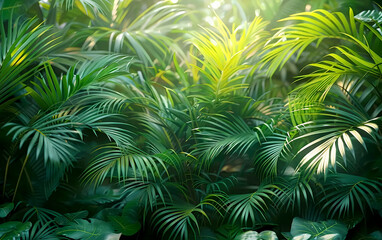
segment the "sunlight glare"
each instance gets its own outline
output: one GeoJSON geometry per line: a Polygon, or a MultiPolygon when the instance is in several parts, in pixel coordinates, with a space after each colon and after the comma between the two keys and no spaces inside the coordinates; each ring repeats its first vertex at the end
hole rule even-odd
{"type": "Polygon", "coordinates": [[[212,26],[214,26],[215,17],[208,16],[203,19],[212,26]]]}
{"type": "Polygon", "coordinates": [[[210,6],[214,9],[216,9],[220,7],[221,6],[221,2],[219,1],[215,1],[211,3],[210,6]]]}

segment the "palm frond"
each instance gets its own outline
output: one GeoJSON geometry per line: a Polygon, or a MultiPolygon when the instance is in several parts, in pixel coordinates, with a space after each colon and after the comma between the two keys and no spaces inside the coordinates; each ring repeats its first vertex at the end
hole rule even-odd
{"type": "Polygon", "coordinates": [[[290,58],[295,54],[299,57],[306,48],[312,43],[316,43],[316,48],[325,39],[341,39],[347,41],[351,40],[347,36],[353,36],[357,38],[361,37],[362,32],[360,33],[356,26],[353,12],[350,8],[349,15],[349,21],[343,13],[337,12],[333,13],[323,10],[316,10],[312,12],[305,12],[294,14],[282,20],[283,21],[289,21],[298,22],[279,29],[265,48],[264,52],[264,56],[262,60],[264,66],[268,68],[267,72],[269,75],[273,75],[277,69],[281,69],[290,58]]]}
{"type": "Polygon", "coordinates": [[[19,118],[24,121],[21,123],[8,123],[3,126],[9,128],[8,135],[12,133],[12,141],[18,141],[20,148],[27,144],[27,155],[29,155],[33,152],[38,159],[42,155],[45,163],[50,162],[60,162],[67,166],[71,165],[75,158],[76,149],[75,144],[80,141],[75,137],[79,134],[72,128],[73,124],[69,121],[69,116],[65,115],[59,116],[56,111],[47,114],[30,117],[21,115],[19,118]]]}
{"type": "Polygon", "coordinates": [[[367,142],[377,142],[378,130],[378,122],[380,118],[371,119],[362,109],[356,108],[352,105],[348,103],[346,105],[342,104],[333,103],[321,111],[312,110],[321,116],[316,120],[304,124],[304,129],[310,131],[295,139],[306,139],[314,137],[313,140],[300,149],[298,153],[305,154],[299,164],[299,168],[304,167],[311,171],[315,171],[318,173],[327,173],[330,168],[336,169],[336,167],[339,163],[337,158],[341,157],[345,165],[350,153],[353,159],[355,159],[360,146],[367,151],[367,142]],[[352,143],[357,143],[358,145],[352,143]]]}
{"type": "Polygon", "coordinates": [[[275,191],[276,198],[275,203],[278,208],[283,211],[296,210],[303,210],[308,208],[313,202],[315,198],[314,192],[310,182],[303,174],[298,173],[292,176],[282,176],[278,178],[275,182],[279,189],[275,191]]]}
{"type": "Polygon", "coordinates": [[[376,201],[377,194],[381,193],[382,185],[379,181],[373,180],[358,176],[347,174],[331,174],[328,178],[324,186],[325,194],[320,202],[323,206],[322,207],[327,213],[328,217],[340,216],[338,217],[353,215],[360,212],[364,215],[368,209],[372,211],[372,205],[374,201],[376,201]]]}
{"type": "Polygon", "coordinates": [[[14,22],[9,19],[8,31],[6,32],[3,20],[1,20],[0,28],[1,42],[0,54],[1,59],[0,68],[0,108],[2,108],[18,99],[13,96],[24,88],[23,83],[38,69],[39,65],[33,65],[34,63],[39,61],[42,56],[51,50],[59,43],[58,38],[55,34],[49,34],[49,27],[41,26],[41,24],[36,27],[33,27],[37,20],[30,20],[22,22],[18,19],[14,22]]]}
{"type": "Polygon", "coordinates": [[[107,177],[109,177],[111,182],[114,177],[119,181],[125,181],[132,177],[140,177],[144,180],[151,176],[155,177],[160,174],[160,166],[165,168],[165,166],[160,158],[154,155],[150,155],[133,146],[123,148],[115,145],[105,145],[107,146],[102,146],[96,149],[95,154],[88,167],[84,171],[82,177],[82,182],[89,184],[93,184],[97,186],[104,182],[107,177]]]}
{"type": "Polygon", "coordinates": [[[57,227],[58,226],[52,225],[52,221],[50,222],[42,223],[41,221],[37,221],[29,231],[29,232],[22,236],[20,240],[49,240],[58,239],[56,234],[55,234],[57,227]]]}
{"type": "Polygon", "coordinates": [[[107,113],[97,108],[92,107],[85,109],[70,109],[66,111],[61,111],[60,114],[70,114],[70,119],[75,129],[82,139],[82,129],[91,129],[96,136],[98,133],[102,133],[108,137],[110,141],[115,142],[119,146],[128,146],[132,145],[133,139],[135,135],[132,131],[133,127],[129,124],[125,122],[124,116],[120,114],[107,113]]]}
{"type": "Polygon", "coordinates": [[[265,213],[268,207],[268,204],[272,201],[271,199],[274,194],[274,189],[277,187],[273,185],[264,185],[259,187],[256,191],[252,193],[235,195],[230,195],[228,199],[226,204],[228,205],[227,209],[227,213],[231,222],[235,222],[240,221],[240,223],[244,225],[248,225],[252,226],[259,222],[266,220],[266,216],[265,213]]]}
{"type": "Polygon", "coordinates": [[[192,205],[187,203],[176,203],[176,204],[158,209],[154,214],[152,220],[153,225],[160,231],[169,239],[186,239],[197,238],[200,232],[200,218],[209,220],[209,218],[205,211],[203,210],[203,206],[211,206],[215,209],[217,209],[216,205],[220,200],[224,198],[221,194],[212,194],[206,196],[200,203],[196,205],[192,205]],[[218,197],[218,200],[214,199],[218,197]]]}
{"type": "Polygon", "coordinates": [[[249,151],[253,151],[253,147],[260,143],[263,138],[261,128],[251,129],[241,118],[232,116],[228,118],[223,116],[219,117],[212,117],[205,121],[205,125],[198,128],[197,131],[198,142],[194,147],[195,149],[191,155],[200,156],[203,165],[210,165],[216,157],[221,153],[228,154],[228,153],[241,155],[245,154],[249,151]]]}
{"type": "Polygon", "coordinates": [[[179,184],[175,182],[170,182],[168,177],[157,177],[155,178],[151,178],[148,180],[143,180],[135,178],[129,179],[128,180],[123,187],[125,192],[127,193],[127,197],[132,196],[138,196],[141,202],[144,206],[144,211],[146,212],[150,210],[152,211],[159,206],[165,206],[174,202],[172,197],[177,192],[173,190],[177,190],[185,195],[185,191],[184,187],[179,184]]]}
{"type": "Polygon", "coordinates": [[[41,224],[44,225],[48,223],[50,223],[57,217],[61,216],[61,214],[53,210],[45,208],[37,207],[32,206],[28,211],[24,214],[23,221],[30,221],[33,219],[37,219],[37,221],[36,222],[41,224]]]}
{"type": "Polygon", "coordinates": [[[203,29],[205,33],[194,33],[194,38],[190,40],[202,57],[194,56],[197,61],[192,67],[196,69],[196,72],[200,72],[205,78],[205,87],[211,96],[207,97],[209,101],[221,101],[220,97],[229,95],[234,92],[247,87],[247,85],[242,83],[243,76],[237,74],[243,70],[250,67],[244,63],[248,58],[257,53],[264,43],[267,33],[265,29],[267,22],[263,21],[260,17],[256,17],[250,24],[241,26],[242,29],[234,28],[230,31],[220,18],[218,18],[216,29],[203,29]]]}
{"type": "MultiPolygon", "coordinates": [[[[75,6],[79,8],[85,12],[88,13],[90,10],[94,12],[102,11],[102,8],[104,4],[103,5],[101,0],[101,4],[97,3],[100,1],[90,0],[57,0],[56,3],[56,5],[60,7],[65,6],[66,11],[67,10],[70,10],[74,8],[75,6]],[[98,11],[93,11],[96,9],[98,11]]],[[[110,0],[106,0],[106,2],[112,1],[110,0]]]]}
{"type": "MultiPolygon", "coordinates": [[[[277,69],[281,69],[290,58],[296,55],[298,59],[307,47],[315,43],[317,48],[324,39],[339,39],[338,43],[332,44],[334,51],[327,55],[328,60],[323,60],[319,62],[307,65],[313,67],[316,71],[300,76],[298,80],[309,80],[292,91],[296,94],[290,103],[292,110],[296,107],[306,106],[314,103],[323,101],[335,83],[347,77],[356,75],[360,78],[367,76],[374,78],[380,78],[382,70],[380,63],[382,59],[377,50],[372,48],[369,43],[371,38],[378,42],[382,41],[380,34],[366,23],[361,23],[357,26],[352,10],[350,9],[348,18],[339,12],[331,13],[327,11],[321,10],[296,14],[283,20],[297,22],[279,30],[264,51],[263,66],[268,66],[268,75],[273,75],[277,69]],[[366,37],[365,25],[370,30],[368,34],[372,37],[366,37]]],[[[303,122],[297,120],[297,124],[303,122]]]]}
{"type": "Polygon", "coordinates": [[[199,175],[194,184],[196,189],[204,189],[207,195],[208,194],[226,192],[227,192],[231,189],[237,184],[238,180],[235,176],[222,177],[217,174],[213,174],[211,173],[209,174],[202,172],[200,177],[199,175]]]}
{"type": "Polygon", "coordinates": [[[173,41],[166,34],[179,27],[176,22],[185,15],[186,9],[180,5],[174,4],[170,4],[166,1],[160,1],[148,8],[140,14],[136,14],[137,9],[134,9],[134,4],[130,1],[111,1],[103,7],[103,11],[98,13],[98,17],[93,19],[93,26],[88,29],[83,30],[80,34],[89,36],[83,47],[90,50],[100,42],[105,41],[108,45],[108,50],[115,53],[131,52],[139,58],[143,62],[145,66],[154,66],[154,58],[160,60],[169,53],[168,47],[173,45],[173,41]],[[128,12],[135,15],[127,14],[128,12]]]}
{"type": "Polygon", "coordinates": [[[271,135],[266,137],[256,155],[254,163],[257,168],[256,169],[263,177],[276,176],[277,174],[277,170],[278,162],[283,159],[287,159],[287,158],[290,153],[292,149],[290,145],[291,139],[289,135],[277,133],[276,132],[271,135]]]}
{"type": "Polygon", "coordinates": [[[366,76],[374,78],[380,78],[382,71],[382,66],[380,66],[380,62],[382,62],[382,56],[380,56],[369,47],[368,42],[364,43],[352,36],[348,35],[346,36],[350,39],[361,49],[361,54],[345,46],[335,48],[340,54],[332,53],[327,56],[331,59],[330,60],[326,60],[308,65],[317,69],[312,73],[301,76],[298,80],[306,79],[311,80],[301,86],[298,87],[293,91],[298,92],[299,102],[308,102],[306,103],[317,101],[322,102],[325,98],[336,82],[348,76],[356,75],[363,79],[366,76]]]}
{"type": "Polygon", "coordinates": [[[69,68],[68,72],[59,79],[56,75],[51,65],[45,65],[45,73],[46,77],[41,76],[38,82],[32,82],[34,88],[28,87],[27,90],[29,93],[42,109],[46,109],[59,106],[64,103],[70,98],[80,91],[92,84],[102,82],[123,75],[127,74],[126,70],[121,69],[127,58],[115,55],[106,57],[101,60],[93,60],[87,61],[78,66],[74,66],[69,68]]]}

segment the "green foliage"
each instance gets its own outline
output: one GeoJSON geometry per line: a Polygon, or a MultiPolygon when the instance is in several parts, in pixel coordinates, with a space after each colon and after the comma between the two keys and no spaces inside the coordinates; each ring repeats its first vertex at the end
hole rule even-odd
{"type": "Polygon", "coordinates": [[[343,240],[345,239],[348,231],[347,227],[343,224],[337,221],[333,220],[318,222],[313,222],[303,219],[295,217],[293,220],[290,233],[285,235],[292,237],[290,239],[324,239],[343,240]]]}
{"type": "Polygon", "coordinates": [[[114,228],[115,229],[119,232],[126,236],[130,236],[135,234],[141,229],[141,225],[140,222],[135,220],[135,221],[130,219],[129,216],[110,216],[109,218],[114,228]]]}
{"type": "Polygon", "coordinates": [[[96,155],[87,168],[83,177],[85,182],[91,182],[97,185],[101,184],[107,176],[111,176],[111,181],[115,174],[118,181],[126,181],[130,177],[134,176],[135,177],[140,176],[144,179],[151,175],[155,176],[159,171],[157,164],[163,164],[160,158],[150,155],[135,147],[123,148],[116,146],[108,145],[97,149],[100,153],[96,155]],[[130,167],[134,173],[129,174],[130,167]]]}
{"type": "Polygon", "coordinates": [[[87,217],[89,213],[87,210],[83,210],[85,211],[81,211],[73,213],[65,213],[64,215],[58,216],[55,218],[55,222],[59,225],[67,225],[73,222],[77,219],[82,219],[87,217]]]}
{"type": "Polygon", "coordinates": [[[262,135],[261,129],[251,129],[241,118],[233,116],[229,118],[224,117],[212,117],[205,121],[205,125],[198,128],[199,142],[195,145],[196,150],[192,153],[201,155],[201,159],[205,165],[210,164],[212,160],[222,153],[235,153],[239,155],[242,155],[261,142],[262,135]]]}
{"type": "Polygon", "coordinates": [[[3,19],[0,26],[1,42],[0,55],[1,53],[0,84],[0,111],[8,105],[17,100],[16,94],[22,90],[24,86],[22,84],[30,78],[39,67],[32,63],[40,61],[41,58],[55,47],[55,45],[59,44],[59,40],[55,34],[49,33],[49,27],[43,26],[41,24],[36,27],[32,26],[36,23],[36,20],[29,20],[20,22],[20,17],[14,23],[12,19],[8,20],[8,24],[6,27],[3,19]]]}
{"type": "Polygon", "coordinates": [[[259,233],[256,231],[248,231],[246,232],[241,234],[237,237],[234,239],[247,240],[278,240],[276,233],[272,231],[263,231],[259,233]]]}
{"type": "Polygon", "coordinates": [[[364,11],[356,15],[355,18],[358,20],[369,23],[378,23],[378,24],[382,23],[382,13],[381,11],[373,10],[366,10],[368,11],[364,11]]]}
{"type": "Polygon", "coordinates": [[[14,207],[14,203],[5,203],[1,205],[0,206],[0,218],[4,218],[5,217],[12,211],[14,207]]]}
{"type": "Polygon", "coordinates": [[[114,234],[112,226],[108,223],[97,219],[89,219],[89,221],[83,219],[79,219],[75,221],[77,222],[73,222],[68,225],[57,230],[57,235],[61,235],[75,239],[81,240],[82,239],[91,239],[100,240],[105,239],[109,236],[114,234]]]}
{"type": "Polygon", "coordinates": [[[305,166],[309,169],[314,170],[319,173],[328,171],[329,167],[336,167],[339,156],[344,160],[345,167],[347,163],[346,159],[349,159],[349,154],[356,160],[356,150],[360,146],[367,151],[366,141],[371,142],[375,140],[376,133],[379,128],[377,122],[379,118],[372,119],[360,109],[356,109],[346,102],[343,106],[335,103],[318,111],[313,108],[310,112],[314,115],[321,115],[315,120],[304,124],[304,129],[308,130],[309,132],[295,139],[303,138],[307,138],[311,136],[316,136],[315,140],[307,144],[299,150],[299,153],[306,152],[306,148],[311,150],[304,156],[300,162],[300,166],[305,166]]]}
{"type": "Polygon", "coordinates": [[[227,205],[228,205],[227,212],[229,212],[229,220],[233,222],[240,220],[241,224],[246,225],[255,224],[259,221],[263,221],[266,220],[266,216],[264,214],[273,194],[275,193],[271,190],[276,187],[272,185],[266,185],[264,186],[260,186],[258,190],[253,193],[248,194],[232,195],[228,198],[227,205]]]}
{"type": "Polygon", "coordinates": [[[323,209],[327,210],[329,216],[333,217],[334,216],[349,215],[349,213],[354,215],[356,210],[360,211],[364,214],[367,208],[371,208],[373,201],[376,201],[376,196],[381,190],[382,185],[380,182],[357,176],[344,174],[331,175],[330,186],[325,185],[325,190],[326,194],[321,200],[323,204],[323,209]]]}
{"type": "Polygon", "coordinates": [[[203,89],[206,93],[201,100],[206,102],[211,101],[216,105],[223,101],[229,101],[226,97],[246,87],[242,82],[243,75],[237,74],[250,67],[244,63],[251,55],[256,54],[268,34],[265,30],[267,23],[260,18],[256,18],[248,25],[241,26],[242,29],[230,29],[218,18],[216,30],[203,29],[205,33],[194,33],[194,37],[191,41],[203,58],[199,58],[198,55],[194,56],[196,63],[192,65],[194,72],[200,72],[205,78],[204,88],[203,89]]]}
{"type": "Polygon", "coordinates": [[[30,222],[26,222],[24,223],[16,221],[9,221],[11,222],[7,222],[0,224],[0,235],[1,239],[14,239],[19,238],[26,234],[31,227],[32,227],[32,223],[30,222]]]}
{"type": "Polygon", "coordinates": [[[207,218],[208,220],[207,214],[201,209],[197,206],[187,205],[181,205],[177,204],[179,205],[165,207],[160,209],[155,213],[153,221],[155,224],[154,226],[158,228],[158,231],[163,231],[163,234],[169,233],[169,238],[174,239],[178,238],[185,239],[196,238],[196,237],[200,230],[199,227],[199,222],[197,219],[198,214],[207,218]]]}
{"type": "Polygon", "coordinates": [[[0,220],[0,239],[117,239],[123,236],[135,239],[278,239],[292,225],[290,233],[284,235],[289,239],[359,239],[365,236],[378,236],[382,220],[376,212],[381,211],[382,138],[381,134],[382,100],[382,43],[380,11],[368,1],[296,0],[217,1],[187,0],[172,1],[136,0],[64,0],[18,1],[0,1],[2,15],[0,27],[0,185],[1,191],[0,220]],[[348,229],[358,234],[347,236],[348,229]]]}

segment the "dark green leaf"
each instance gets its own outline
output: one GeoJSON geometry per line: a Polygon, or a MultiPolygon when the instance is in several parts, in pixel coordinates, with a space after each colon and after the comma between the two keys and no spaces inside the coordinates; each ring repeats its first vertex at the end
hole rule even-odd
{"type": "Polygon", "coordinates": [[[135,234],[141,229],[141,225],[140,222],[134,219],[132,219],[128,216],[109,216],[109,220],[110,220],[112,225],[116,231],[121,233],[126,236],[131,236],[135,234]]]}
{"type": "Polygon", "coordinates": [[[14,207],[14,203],[7,203],[0,205],[0,218],[4,218],[5,217],[12,211],[14,207]]]}
{"type": "Polygon", "coordinates": [[[80,219],[75,222],[71,222],[68,226],[58,229],[57,234],[77,240],[87,239],[98,240],[105,240],[108,236],[112,236],[114,234],[113,227],[109,223],[96,219],[89,219],[89,221],[80,219]]]}
{"type": "Polygon", "coordinates": [[[5,222],[7,223],[0,224],[0,238],[6,240],[16,239],[20,237],[27,232],[32,227],[32,223],[30,222],[21,223],[23,222],[10,221],[12,222],[5,222]]]}

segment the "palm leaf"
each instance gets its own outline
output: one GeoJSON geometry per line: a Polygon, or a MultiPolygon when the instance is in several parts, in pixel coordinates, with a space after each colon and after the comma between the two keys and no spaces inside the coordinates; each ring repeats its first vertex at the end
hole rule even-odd
{"type": "Polygon", "coordinates": [[[345,166],[350,152],[353,159],[356,159],[356,148],[358,146],[353,144],[354,142],[366,150],[367,150],[366,140],[376,141],[377,132],[379,128],[377,122],[379,118],[370,119],[368,115],[362,109],[356,108],[350,104],[344,101],[342,105],[333,103],[331,107],[327,107],[321,111],[317,110],[310,111],[323,116],[316,120],[304,124],[306,130],[310,131],[295,139],[306,139],[314,136],[314,139],[299,150],[299,153],[305,154],[299,164],[299,168],[304,167],[311,171],[327,173],[328,169],[331,167],[335,168],[338,163],[339,156],[343,159],[345,166]]]}
{"type": "Polygon", "coordinates": [[[127,196],[133,196],[138,195],[140,202],[144,204],[145,208],[145,212],[151,209],[152,212],[158,205],[164,205],[168,204],[172,202],[172,195],[175,195],[175,191],[170,191],[171,187],[175,187],[184,191],[182,187],[176,183],[169,182],[169,178],[159,178],[155,178],[143,181],[144,180],[133,178],[128,180],[128,182],[124,184],[124,191],[127,192],[127,196]]]}
{"type": "Polygon", "coordinates": [[[75,148],[74,144],[80,141],[74,136],[78,134],[72,129],[72,123],[68,122],[69,117],[68,115],[60,116],[55,112],[54,112],[40,116],[35,116],[35,119],[28,119],[27,116],[19,116],[24,121],[29,121],[22,123],[8,123],[3,126],[9,128],[8,134],[12,134],[12,141],[18,140],[20,148],[26,143],[28,144],[27,149],[27,155],[30,155],[33,151],[37,159],[42,154],[45,163],[51,161],[64,163],[65,166],[69,166],[74,161],[75,157],[74,157],[76,148],[75,148]]]}
{"type": "Polygon", "coordinates": [[[240,220],[241,225],[253,225],[260,221],[266,220],[266,217],[265,213],[271,200],[271,198],[274,194],[273,189],[277,187],[273,185],[265,185],[259,187],[257,191],[247,194],[234,195],[230,195],[227,202],[227,212],[229,215],[229,220],[232,222],[236,222],[240,220]]]}
{"type": "Polygon", "coordinates": [[[374,10],[366,10],[368,11],[363,11],[355,16],[356,19],[364,22],[371,23],[377,23],[381,24],[382,22],[382,11],[374,10]]]}
{"type": "Polygon", "coordinates": [[[111,181],[114,177],[119,181],[125,181],[132,177],[140,176],[144,179],[146,179],[150,176],[156,176],[159,172],[159,165],[165,168],[162,160],[154,155],[150,155],[133,146],[125,148],[113,145],[105,145],[107,146],[102,146],[95,150],[96,154],[89,165],[85,170],[82,177],[83,182],[98,185],[105,181],[106,177],[110,177],[111,181]]]}
{"type": "Polygon", "coordinates": [[[382,184],[378,181],[369,179],[366,178],[348,174],[334,174],[329,176],[324,186],[325,194],[320,202],[323,206],[323,210],[325,210],[330,217],[337,216],[346,216],[353,215],[360,211],[364,215],[368,209],[372,210],[372,205],[376,198],[378,193],[381,193],[382,184]]]}
{"type": "Polygon", "coordinates": [[[41,77],[38,82],[32,82],[34,88],[29,87],[26,89],[42,109],[46,109],[59,106],[59,105],[64,103],[80,91],[95,83],[106,81],[115,77],[127,74],[127,72],[121,70],[121,66],[127,59],[120,56],[108,56],[99,61],[92,60],[84,62],[79,66],[74,66],[69,68],[68,72],[59,79],[57,77],[53,69],[50,65],[46,65],[45,68],[46,78],[41,77]],[[79,71],[75,71],[77,67],[79,71]]]}
{"type": "Polygon", "coordinates": [[[196,72],[201,72],[206,79],[205,86],[210,95],[207,100],[221,101],[221,97],[229,95],[239,90],[248,87],[241,82],[243,77],[237,74],[243,70],[249,68],[245,63],[246,59],[257,52],[261,47],[267,34],[265,30],[267,23],[257,16],[250,24],[243,25],[241,31],[237,28],[230,31],[220,18],[218,18],[216,29],[203,29],[205,33],[193,33],[194,37],[191,41],[202,57],[193,56],[198,62],[191,66],[197,70],[196,72]],[[203,66],[201,68],[199,64],[203,66]]]}
{"type": "Polygon", "coordinates": [[[201,165],[209,165],[219,154],[224,153],[226,154],[231,153],[235,153],[241,155],[245,154],[249,151],[253,150],[253,147],[260,143],[262,138],[262,133],[261,129],[252,130],[241,118],[233,116],[229,118],[225,117],[212,117],[208,120],[205,121],[205,126],[202,126],[197,129],[198,143],[194,146],[195,150],[191,153],[194,155],[199,155],[202,161],[201,165]],[[257,130],[261,133],[259,134],[256,130],[257,130]]]}
{"type": "Polygon", "coordinates": [[[196,238],[200,231],[199,222],[197,217],[202,216],[208,219],[207,214],[201,209],[199,205],[195,206],[187,204],[181,205],[180,203],[175,205],[162,208],[158,209],[154,214],[152,221],[155,227],[158,228],[158,231],[163,231],[164,235],[168,234],[168,239],[185,239],[196,238]]]}
{"type": "Polygon", "coordinates": [[[292,21],[297,23],[278,29],[278,32],[274,35],[272,40],[266,47],[264,51],[264,56],[262,60],[264,66],[266,65],[268,69],[267,72],[269,75],[273,75],[277,69],[281,69],[290,58],[295,54],[299,57],[306,48],[312,43],[316,42],[316,48],[325,39],[329,38],[349,41],[346,34],[356,37],[360,37],[358,29],[356,27],[353,11],[350,8],[349,15],[349,20],[347,20],[343,13],[338,12],[333,13],[323,10],[316,10],[312,12],[305,12],[294,14],[282,20],[283,21],[292,21]]]}
{"type": "Polygon", "coordinates": [[[48,222],[44,224],[42,222],[38,221],[37,221],[30,230],[30,231],[23,235],[21,239],[22,240],[57,240],[59,239],[55,232],[56,232],[57,226],[53,225],[52,227],[51,223],[53,222],[48,222]]]}
{"type": "Polygon", "coordinates": [[[32,64],[40,59],[45,54],[54,48],[58,43],[58,38],[53,34],[49,34],[49,27],[38,25],[37,27],[33,27],[37,20],[30,20],[19,23],[19,19],[14,22],[9,19],[8,32],[5,31],[4,23],[1,19],[0,29],[1,41],[0,55],[1,59],[0,68],[0,109],[18,99],[13,96],[24,88],[23,83],[38,69],[38,65],[34,67],[32,64]]]}
{"type": "MultiPolygon", "coordinates": [[[[382,70],[380,63],[382,59],[377,50],[372,48],[369,43],[370,40],[380,42],[382,39],[380,34],[366,23],[362,23],[357,27],[352,10],[350,8],[348,20],[342,13],[332,13],[322,10],[317,10],[312,12],[295,14],[285,20],[297,22],[281,29],[275,34],[274,38],[266,48],[264,52],[263,65],[268,67],[268,74],[273,75],[276,70],[281,68],[291,57],[297,55],[297,60],[307,47],[315,43],[317,48],[324,39],[338,39],[339,43],[333,46],[336,51],[327,55],[328,59],[308,65],[316,69],[314,72],[300,76],[298,80],[308,80],[308,82],[297,87],[292,93],[296,94],[290,103],[292,116],[296,108],[299,108],[323,101],[335,83],[347,77],[356,75],[360,78],[367,76],[379,78],[382,70]],[[364,29],[365,26],[370,29],[369,36],[367,39],[364,29]],[[344,44],[350,44],[351,48],[344,44]]],[[[291,117],[295,125],[305,121],[293,116],[291,117]]]]}
{"type": "Polygon", "coordinates": [[[153,5],[148,7],[146,10],[139,14],[135,14],[138,9],[134,9],[134,4],[130,1],[111,1],[102,7],[103,11],[98,13],[98,17],[93,20],[93,27],[83,30],[80,34],[88,36],[83,48],[92,49],[99,42],[104,41],[108,43],[110,51],[118,53],[131,52],[137,56],[142,61],[145,66],[154,66],[154,57],[162,62],[164,58],[169,52],[168,47],[174,45],[172,40],[165,34],[178,27],[176,22],[183,17],[186,11],[184,7],[174,4],[170,4],[165,1],[160,1],[153,5]],[[135,15],[126,14],[128,11],[135,15]]]}
{"type": "Polygon", "coordinates": [[[223,192],[227,192],[235,186],[237,185],[238,179],[234,176],[223,177],[216,174],[212,174],[212,173],[209,174],[202,172],[200,177],[199,175],[195,182],[195,188],[201,189],[201,188],[205,189],[206,194],[219,193],[223,192]]]}
{"type": "Polygon", "coordinates": [[[278,208],[287,211],[292,210],[292,211],[296,210],[300,210],[307,209],[314,200],[314,189],[311,185],[310,181],[305,176],[301,174],[297,174],[292,176],[282,176],[275,180],[275,184],[279,189],[275,191],[276,198],[275,203],[278,208]]]}
{"type": "Polygon", "coordinates": [[[277,133],[273,133],[273,135],[266,137],[260,148],[256,154],[255,162],[254,162],[257,167],[257,171],[261,173],[263,177],[276,176],[278,163],[281,159],[286,159],[292,149],[290,145],[290,137],[287,135],[277,133]]]}

